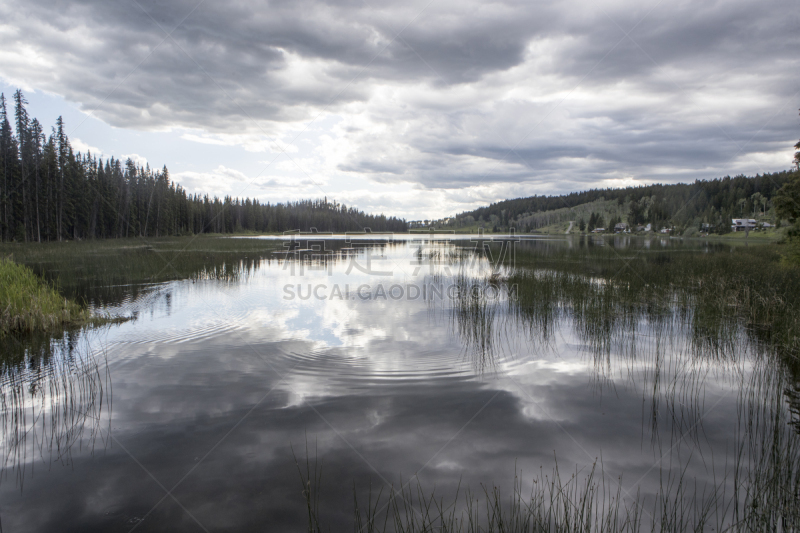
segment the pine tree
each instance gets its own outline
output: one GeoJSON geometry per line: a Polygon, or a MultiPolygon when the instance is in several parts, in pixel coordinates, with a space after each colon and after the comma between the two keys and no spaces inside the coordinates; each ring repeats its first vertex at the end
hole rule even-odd
{"type": "Polygon", "coordinates": [[[592,212],[589,219],[587,230],[588,232],[592,232],[597,226],[597,221],[598,215],[594,212],[592,212]]]}
{"type": "Polygon", "coordinates": [[[2,173],[0,197],[0,223],[2,223],[2,240],[9,240],[13,238],[14,213],[13,215],[11,191],[16,182],[18,161],[17,143],[8,119],[6,98],[0,93],[0,158],[0,169],[2,173]]]}
{"type": "MultiPolygon", "coordinates": [[[[211,232],[308,230],[312,227],[332,231],[358,231],[368,226],[375,231],[403,231],[407,229],[405,221],[382,215],[369,215],[333,201],[303,201],[280,204],[262,204],[255,199],[190,195],[179,185],[172,182],[167,167],[155,172],[146,164],[144,169],[130,160],[124,163],[112,157],[104,161],[89,154],[75,153],[70,144],[62,117],[58,118],[50,136],[44,136],[42,125],[28,114],[26,101],[21,91],[14,93],[16,135],[9,120],[6,98],[0,93],[0,239],[42,241],[87,238],[144,237],[211,232]]],[[[503,221],[511,220],[508,214],[503,214],[503,221]]]]}
{"type": "Polygon", "coordinates": [[[17,236],[27,242],[29,234],[29,217],[28,192],[29,187],[28,176],[30,158],[29,127],[29,117],[25,106],[27,102],[19,89],[14,93],[16,130],[19,149],[19,176],[17,182],[11,191],[13,196],[14,210],[19,212],[22,224],[17,226],[17,236]]]}
{"type": "Polygon", "coordinates": [[[56,124],[57,165],[58,171],[58,183],[56,195],[56,226],[57,240],[61,241],[64,235],[64,229],[63,224],[66,198],[66,180],[68,153],[69,149],[66,135],[64,131],[62,116],[58,116],[56,124]]]}
{"type": "Polygon", "coordinates": [[[794,145],[794,147],[796,151],[794,155],[793,162],[796,171],[800,171],[800,141],[794,145]]]}
{"type": "Polygon", "coordinates": [[[37,242],[41,242],[41,213],[42,209],[40,196],[41,180],[42,146],[45,140],[42,127],[36,118],[31,121],[30,136],[31,147],[34,155],[32,162],[34,166],[33,171],[33,198],[35,214],[35,234],[37,242]]]}

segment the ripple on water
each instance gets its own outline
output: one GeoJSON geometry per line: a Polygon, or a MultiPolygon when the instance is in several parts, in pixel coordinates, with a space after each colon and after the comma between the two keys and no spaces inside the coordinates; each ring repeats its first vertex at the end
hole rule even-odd
{"type": "Polygon", "coordinates": [[[212,339],[220,337],[237,332],[241,332],[248,329],[239,322],[217,320],[182,328],[173,328],[156,331],[148,331],[147,338],[142,338],[137,336],[127,339],[122,339],[128,344],[169,344],[192,343],[206,342],[212,339]]]}
{"type": "Polygon", "coordinates": [[[359,349],[337,347],[302,352],[294,351],[281,352],[280,358],[281,366],[293,375],[313,381],[320,381],[337,384],[345,388],[358,389],[368,388],[379,385],[398,384],[430,383],[455,380],[462,381],[472,379],[476,376],[473,366],[466,362],[458,349],[446,348],[439,350],[408,350],[398,349],[390,353],[381,353],[359,349]]]}

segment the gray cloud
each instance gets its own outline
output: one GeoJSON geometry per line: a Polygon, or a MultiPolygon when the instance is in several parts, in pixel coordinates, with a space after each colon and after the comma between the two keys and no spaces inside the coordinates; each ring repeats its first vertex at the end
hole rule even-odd
{"type": "Polygon", "coordinates": [[[115,126],[143,129],[189,127],[216,133],[273,132],[283,124],[307,121],[325,110],[344,116],[337,133],[351,148],[346,158],[329,169],[360,174],[382,183],[411,182],[425,188],[454,188],[491,183],[525,186],[526,190],[595,185],[601,180],[632,176],[644,180],[671,181],[711,177],[729,173],[777,170],[790,166],[781,155],[797,137],[797,50],[800,45],[800,25],[793,3],[736,1],[711,4],[627,4],[498,2],[493,4],[453,2],[373,4],[363,1],[278,1],[256,6],[246,2],[145,1],[116,3],[81,1],[58,4],[37,0],[1,9],[5,27],[0,45],[11,53],[0,73],[5,79],[61,94],[115,126]]]}

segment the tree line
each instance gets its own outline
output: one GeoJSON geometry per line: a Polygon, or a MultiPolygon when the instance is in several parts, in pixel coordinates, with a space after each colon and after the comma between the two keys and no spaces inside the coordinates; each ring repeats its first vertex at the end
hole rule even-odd
{"type": "Polygon", "coordinates": [[[587,222],[582,217],[578,221],[578,229],[582,232],[586,231],[591,232],[598,228],[602,228],[610,231],[614,231],[615,226],[620,223],[623,222],[621,218],[613,216],[611,217],[607,226],[603,217],[602,214],[592,212],[587,222]]]}
{"type": "MultiPolygon", "coordinates": [[[[780,189],[798,176],[798,169],[762,174],[751,177],[740,175],[733,177],[728,176],[711,180],[700,180],[687,184],[658,184],[618,189],[595,189],[556,196],[536,196],[501,201],[476,210],[462,213],[456,216],[455,225],[464,220],[485,221],[504,229],[514,227],[525,230],[524,226],[529,227],[534,214],[552,211],[562,214],[556,221],[576,218],[568,212],[579,206],[603,200],[617,202],[618,210],[625,214],[617,220],[633,225],[650,223],[654,228],[669,227],[686,228],[705,223],[719,232],[730,231],[731,219],[753,217],[767,214],[774,207],[773,200],[780,189]]],[[[603,227],[599,220],[595,220],[595,227],[603,227]]]]}
{"type": "Polygon", "coordinates": [[[785,260],[790,264],[800,265],[800,141],[794,145],[795,151],[793,162],[796,171],[793,179],[787,181],[778,192],[774,199],[775,206],[777,213],[791,224],[787,231],[787,237],[788,249],[784,256],[785,260]]]}
{"type": "Polygon", "coordinates": [[[211,233],[307,231],[314,227],[322,231],[406,231],[406,221],[398,218],[367,214],[354,208],[325,199],[269,204],[251,198],[215,197],[189,193],[171,179],[166,166],[159,170],[111,157],[104,160],[87,153],[76,153],[71,146],[61,116],[47,136],[40,121],[29,116],[23,93],[18,89],[13,96],[13,117],[9,116],[9,104],[4,95],[0,93],[0,238],[4,241],[35,242],[75,239],[112,238],[145,236],[149,237],[211,233]]]}

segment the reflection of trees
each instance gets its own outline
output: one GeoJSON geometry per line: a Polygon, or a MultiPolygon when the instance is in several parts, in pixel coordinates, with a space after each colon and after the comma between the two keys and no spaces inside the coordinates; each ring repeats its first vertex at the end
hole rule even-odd
{"type": "Polygon", "coordinates": [[[6,337],[0,340],[3,356],[0,367],[0,456],[3,480],[13,473],[17,485],[22,486],[27,471],[32,472],[36,462],[40,461],[49,466],[55,463],[71,464],[73,452],[77,449],[93,450],[98,441],[106,444],[101,435],[101,427],[109,422],[111,399],[110,378],[103,354],[93,353],[86,336],[76,331],[68,331],[60,339],[44,336],[6,337]]]}

